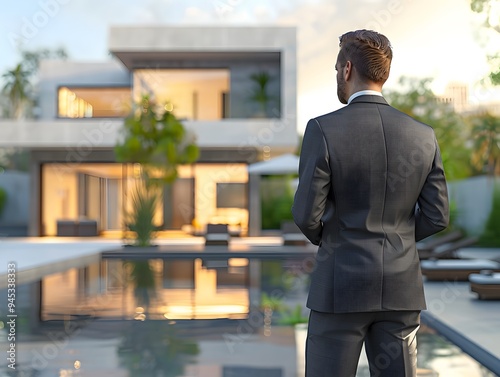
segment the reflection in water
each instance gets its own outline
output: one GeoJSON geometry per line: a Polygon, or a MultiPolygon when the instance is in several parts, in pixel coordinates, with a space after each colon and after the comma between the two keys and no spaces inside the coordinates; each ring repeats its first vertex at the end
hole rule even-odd
{"type": "MultiPolygon", "coordinates": [[[[218,261],[197,259],[183,260],[165,260],[159,259],[126,261],[116,260],[104,260],[99,264],[52,275],[43,279],[42,312],[42,320],[61,320],[68,317],[89,313],[100,318],[118,319],[187,319],[246,318],[250,309],[249,287],[251,283],[249,277],[251,272],[248,260],[239,258],[229,258],[218,261]]],[[[259,280],[260,270],[252,271],[255,280],[259,280]]]]}
{"type": "Polygon", "coordinates": [[[467,377],[471,376],[486,377],[495,377],[495,375],[482,366],[469,356],[465,354],[456,346],[452,344],[442,337],[437,334],[432,328],[422,325],[417,337],[418,347],[418,357],[419,365],[426,369],[440,371],[434,376],[445,377],[457,377],[462,376],[467,377]]]}
{"type": "Polygon", "coordinates": [[[125,332],[118,348],[118,353],[121,365],[125,367],[130,373],[129,377],[174,377],[183,376],[186,364],[193,362],[193,357],[199,353],[199,346],[193,341],[177,336],[176,329],[173,321],[167,324],[162,321],[147,321],[133,321],[125,332]]]}
{"type": "Polygon", "coordinates": [[[149,260],[139,260],[135,261],[125,262],[125,267],[129,267],[128,275],[132,283],[137,307],[142,309],[139,314],[148,314],[150,309],[151,301],[156,295],[154,272],[150,265],[149,260]]]}

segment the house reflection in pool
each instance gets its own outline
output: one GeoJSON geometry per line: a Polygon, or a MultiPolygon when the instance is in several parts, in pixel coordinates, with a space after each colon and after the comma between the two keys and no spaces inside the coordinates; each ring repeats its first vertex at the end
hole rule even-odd
{"type": "Polygon", "coordinates": [[[217,260],[204,260],[200,258],[192,259],[159,259],[139,260],[104,259],[99,263],[92,264],[82,268],[73,268],[64,272],[47,276],[42,280],[41,321],[83,317],[94,317],[106,319],[213,319],[222,318],[239,319],[246,318],[250,310],[250,302],[260,302],[261,276],[261,265],[269,262],[239,258],[228,258],[217,260]]]}

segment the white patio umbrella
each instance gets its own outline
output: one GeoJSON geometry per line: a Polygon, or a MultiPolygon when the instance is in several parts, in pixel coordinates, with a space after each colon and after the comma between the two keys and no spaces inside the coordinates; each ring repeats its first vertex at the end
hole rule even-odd
{"type": "Polygon", "coordinates": [[[298,174],[299,157],[293,154],[284,154],[282,155],[266,161],[262,161],[252,164],[248,166],[248,174],[265,175],[290,174],[298,174]]]}

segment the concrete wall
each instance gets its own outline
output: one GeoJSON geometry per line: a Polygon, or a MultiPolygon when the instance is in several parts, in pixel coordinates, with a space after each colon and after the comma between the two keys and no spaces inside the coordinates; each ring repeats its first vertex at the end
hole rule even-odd
{"type": "MultiPolygon", "coordinates": [[[[492,207],[493,193],[495,182],[494,178],[484,176],[480,176],[449,183],[449,191],[450,201],[453,201],[457,209],[457,216],[456,223],[467,231],[471,235],[480,235],[484,229],[485,224],[489,216],[492,207]]],[[[500,185],[500,179],[498,177],[496,181],[497,186],[500,185]]]]}
{"type": "Polygon", "coordinates": [[[105,62],[82,62],[54,60],[41,61],[39,73],[40,81],[38,87],[39,94],[38,96],[39,118],[45,120],[57,118],[57,102],[58,98],[57,93],[58,88],[62,86],[108,86],[112,87],[123,86],[131,86],[131,76],[129,72],[120,62],[112,60],[105,62]]]}
{"type": "MultiPolygon", "coordinates": [[[[231,73],[231,92],[232,106],[236,103],[246,103],[242,106],[231,107],[231,117],[250,115],[259,107],[247,100],[251,93],[252,82],[249,77],[254,72],[266,71],[274,78],[269,84],[270,95],[280,94],[280,120],[262,127],[251,124],[255,132],[249,132],[241,127],[238,131],[243,134],[244,141],[251,140],[252,145],[259,144],[260,146],[276,144],[281,140],[293,148],[297,145],[296,116],[297,111],[296,80],[297,72],[296,53],[296,29],[292,27],[176,27],[169,26],[161,27],[124,27],[111,27],[109,39],[109,50],[130,69],[153,67],[158,63],[162,68],[177,67],[187,61],[201,63],[205,67],[211,63],[220,68],[220,56],[226,56],[228,60],[232,60],[231,73]],[[240,61],[239,65],[235,64],[236,58],[240,61]]],[[[210,127],[211,136],[206,144],[215,144],[222,134],[210,127]]],[[[274,115],[271,106],[268,115],[274,115]]],[[[233,145],[241,145],[236,141],[233,145]]]]}
{"type": "Polygon", "coordinates": [[[77,149],[107,148],[114,146],[123,121],[119,119],[57,119],[57,91],[60,86],[131,86],[131,70],[141,67],[167,68],[181,67],[201,68],[211,66],[231,69],[231,119],[194,122],[187,121],[185,126],[196,134],[198,145],[203,148],[252,147],[260,148],[271,146],[273,156],[294,151],[298,141],[296,126],[296,29],[292,27],[117,27],[110,30],[109,48],[122,62],[114,60],[106,62],[78,62],[49,60],[41,62],[39,76],[39,120],[7,121],[0,122],[0,146],[21,146],[27,148],[48,148],[62,146],[77,149]],[[272,108],[280,106],[279,119],[234,119],[240,116],[250,116],[258,110],[258,105],[248,100],[253,84],[249,75],[262,71],[268,72],[273,79],[269,84],[269,94],[280,98],[278,102],[271,105],[267,115],[276,115],[272,108]],[[225,59],[230,62],[230,67],[220,67],[225,59]]]}

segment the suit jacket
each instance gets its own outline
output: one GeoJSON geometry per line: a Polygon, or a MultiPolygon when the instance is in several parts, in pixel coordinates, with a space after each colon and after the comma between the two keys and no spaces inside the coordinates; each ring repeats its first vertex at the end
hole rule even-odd
{"type": "Polygon", "coordinates": [[[440,153],[433,129],[393,108],[381,96],[365,95],[356,98],[346,107],[309,121],[304,135],[299,167],[299,182],[292,209],[294,220],[306,237],[314,244],[319,246],[311,281],[307,306],[316,311],[337,313],[394,310],[425,310],[425,300],[416,242],[447,227],[449,214],[447,189],[440,153]]]}

